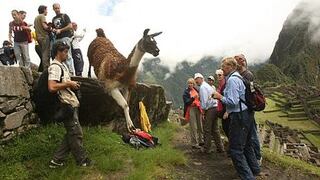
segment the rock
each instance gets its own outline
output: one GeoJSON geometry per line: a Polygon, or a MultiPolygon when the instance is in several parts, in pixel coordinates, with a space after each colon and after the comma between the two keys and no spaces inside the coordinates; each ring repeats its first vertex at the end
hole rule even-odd
{"type": "Polygon", "coordinates": [[[0,111],[0,118],[2,118],[6,117],[6,115],[0,111]]]}
{"type": "Polygon", "coordinates": [[[25,109],[22,110],[8,115],[7,116],[4,121],[4,129],[9,130],[17,128],[21,126],[24,118],[24,116],[29,112],[25,109]]]}
{"type": "Polygon", "coordinates": [[[21,67],[21,69],[23,73],[28,84],[31,85],[33,84],[33,79],[34,81],[32,74],[32,72],[29,68],[21,67]]]}
{"type": "Polygon", "coordinates": [[[30,88],[25,77],[25,76],[20,67],[19,67],[0,66],[0,96],[22,97],[26,98],[30,98],[29,88],[30,90],[30,88]]]}
{"type": "Polygon", "coordinates": [[[13,131],[6,131],[5,133],[4,131],[3,137],[6,137],[13,133],[13,131]]]}
{"type": "Polygon", "coordinates": [[[0,109],[3,113],[8,114],[6,113],[11,113],[16,107],[25,102],[25,100],[20,98],[17,98],[13,100],[10,100],[1,104],[0,105],[0,109]]]}
{"type": "Polygon", "coordinates": [[[8,101],[8,97],[0,97],[0,103],[7,102],[8,101]]]}
{"type": "MultiPolygon", "coordinates": [[[[79,77],[75,77],[72,79],[81,82],[80,92],[81,90],[80,108],[79,110],[80,120],[82,124],[91,124],[93,125],[108,122],[115,120],[121,124],[118,124],[116,129],[120,129],[125,125],[124,114],[122,109],[117,104],[114,99],[105,93],[102,86],[102,83],[95,79],[83,78],[79,77]]],[[[150,85],[142,84],[138,83],[136,87],[132,89],[129,102],[130,112],[131,117],[136,127],[140,127],[139,118],[139,114],[140,112],[138,103],[142,100],[144,104],[152,126],[167,120],[170,108],[170,104],[167,104],[163,88],[158,85],[150,85]]]]}
{"type": "Polygon", "coordinates": [[[22,110],[26,108],[23,106],[19,106],[15,108],[16,113],[17,112],[22,110]]]}
{"type": "Polygon", "coordinates": [[[26,108],[28,112],[32,112],[33,111],[33,107],[31,102],[30,101],[26,103],[25,108],[26,108]]]}

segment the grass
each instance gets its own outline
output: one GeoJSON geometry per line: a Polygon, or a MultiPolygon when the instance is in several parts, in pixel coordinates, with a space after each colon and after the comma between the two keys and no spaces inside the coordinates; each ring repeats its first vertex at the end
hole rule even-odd
{"type": "Polygon", "coordinates": [[[320,135],[310,133],[306,133],[304,134],[309,141],[315,146],[320,149],[320,135]]]}
{"type": "MultiPolygon", "coordinates": [[[[284,126],[288,126],[292,129],[303,130],[301,131],[308,130],[320,130],[320,126],[313,121],[309,120],[303,121],[289,121],[287,117],[280,117],[278,116],[283,116],[286,114],[280,111],[276,111],[278,112],[267,113],[261,112],[257,112],[255,115],[257,122],[261,123],[259,124],[264,124],[266,120],[272,121],[272,122],[280,124],[284,126]]],[[[267,99],[267,106],[265,110],[266,111],[273,111],[278,109],[280,108],[276,106],[276,102],[268,98],[267,99]]]]}
{"type": "Polygon", "coordinates": [[[73,157],[69,156],[66,167],[52,170],[48,166],[48,162],[51,158],[57,146],[62,140],[64,133],[64,127],[57,125],[51,125],[32,130],[25,134],[16,138],[14,141],[4,146],[0,147],[0,179],[93,179],[106,179],[111,174],[117,179],[147,179],[160,178],[164,176],[176,165],[185,165],[187,160],[183,153],[174,149],[171,144],[171,140],[176,130],[176,126],[168,123],[164,123],[154,130],[153,134],[159,138],[161,145],[153,149],[145,149],[137,150],[122,142],[120,136],[102,127],[87,127],[83,128],[84,132],[84,146],[90,158],[96,162],[92,167],[84,168],[76,166],[73,157]]]}
{"type": "Polygon", "coordinates": [[[271,151],[271,150],[267,148],[263,148],[263,157],[267,160],[275,164],[284,168],[289,169],[291,168],[301,170],[301,172],[310,173],[320,176],[320,173],[319,168],[313,165],[309,164],[308,163],[291,157],[283,155],[280,155],[271,151]]]}

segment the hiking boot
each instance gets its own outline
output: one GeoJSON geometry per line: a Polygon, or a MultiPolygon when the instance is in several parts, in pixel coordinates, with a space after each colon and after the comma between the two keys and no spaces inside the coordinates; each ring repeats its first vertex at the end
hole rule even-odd
{"type": "Polygon", "coordinates": [[[82,167],[87,167],[92,165],[93,163],[89,158],[85,158],[87,159],[83,160],[81,164],[78,165],[82,167]]]}
{"type": "Polygon", "coordinates": [[[64,166],[64,162],[62,161],[54,160],[52,159],[49,163],[49,167],[54,169],[55,168],[61,167],[64,166]]]}

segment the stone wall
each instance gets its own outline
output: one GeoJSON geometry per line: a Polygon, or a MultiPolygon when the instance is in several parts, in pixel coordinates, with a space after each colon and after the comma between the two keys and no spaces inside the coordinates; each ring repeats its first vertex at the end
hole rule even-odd
{"type": "Polygon", "coordinates": [[[25,68],[16,67],[0,66],[0,138],[3,141],[10,139],[16,134],[33,127],[32,123],[33,124],[37,123],[37,117],[35,113],[31,100],[31,95],[30,93],[32,88],[33,80],[31,71],[25,68]]]}

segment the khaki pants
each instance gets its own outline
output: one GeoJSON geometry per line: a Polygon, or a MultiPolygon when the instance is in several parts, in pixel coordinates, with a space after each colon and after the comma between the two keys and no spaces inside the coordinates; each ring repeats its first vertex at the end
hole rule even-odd
{"type": "Polygon", "coordinates": [[[217,150],[218,151],[224,151],[224,148],[222,143],[218,126],[218,122],[217,109],[216,107],[212,108],[211,108],[205,111],[204,129],[204,143],[205,143],[204,147],[205,151],[209,152],[211,147],[211,142],[213,136],[217,150]]]}
{"type": "Polygon", "coordinates": [[[198,144],[203,142],[203,130],[202,125],[201,114],[199,108],[195,107],[191,107],[190,110],[190,126],[191,144],[194,145],[198,145],[198,144]]]}
{"type": "Polygon", "coordinates": [[[66,131],[66,133],[63,140],[61,144],[56,151],[54,155],[54,160],[63,161],[64,161],[68,154],[71,152],[76,160],[76,162],[78,165],[82,163],[87,157],[85,151],[83,147],[83,133],[78,118],[78,108],[76,108],[74,112],[73,118],[65,120],[63,121],[66,131]]]}

